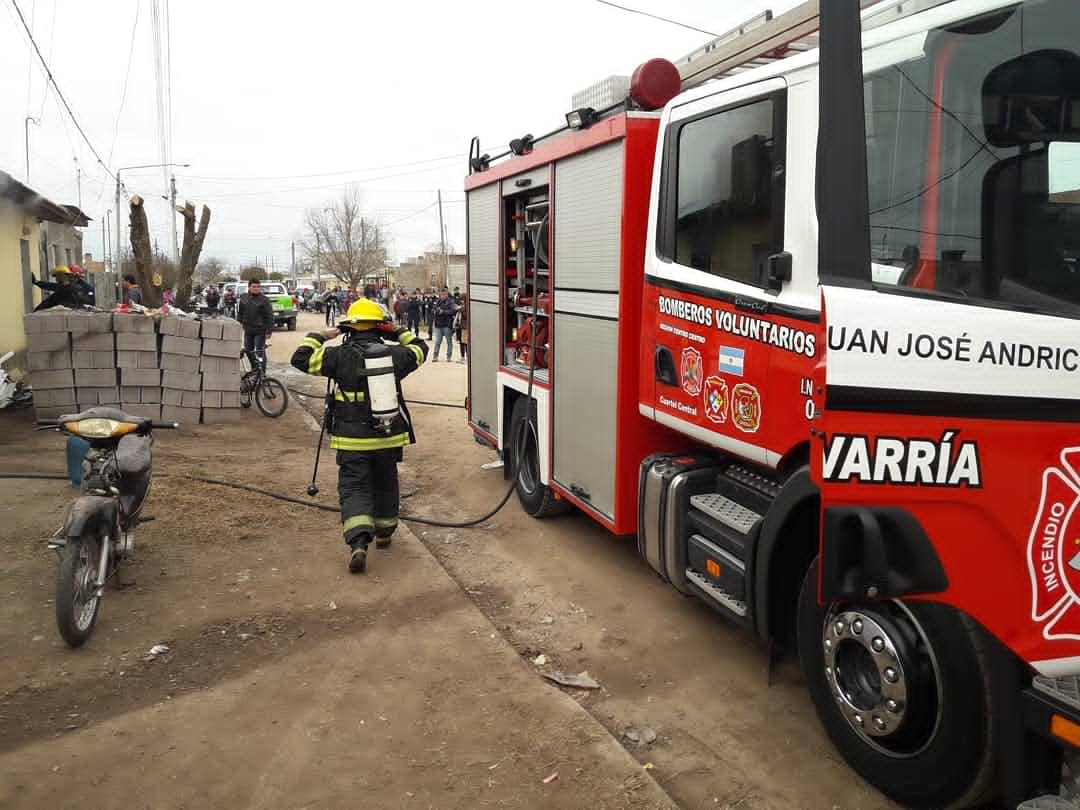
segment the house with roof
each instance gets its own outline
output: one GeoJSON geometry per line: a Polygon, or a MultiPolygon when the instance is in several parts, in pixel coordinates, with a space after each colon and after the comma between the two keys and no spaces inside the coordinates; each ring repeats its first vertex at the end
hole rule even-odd
{"type": "Polygon", "coordinates": [[[78,207],[61,205],[45,197],[0,169],[0,355],[13,350],[17,356],[5,366],[13,376],[21,376],[27,369],[26,354],[27,342],[23,322],[24,314],[31,311],[42,300],[41,291],[32,284],[32,277],[48,277],[52,268],[61,264],[77,264],[82,255],[82,233],[78,228],[87,226],[89,219],[78,207]]]}

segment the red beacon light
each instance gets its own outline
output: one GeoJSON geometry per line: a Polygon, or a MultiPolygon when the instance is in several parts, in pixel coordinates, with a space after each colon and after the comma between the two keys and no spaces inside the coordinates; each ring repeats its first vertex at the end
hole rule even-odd
{"type": "Polygon", "coordinates": [[[654,58],[643,63],[635,69],[631,78],[630,97],[642,110],[651,111],[661,108],[679,93],[681,88],[681,78],[677,67],[671,62],[662,58],[654,58]]]}

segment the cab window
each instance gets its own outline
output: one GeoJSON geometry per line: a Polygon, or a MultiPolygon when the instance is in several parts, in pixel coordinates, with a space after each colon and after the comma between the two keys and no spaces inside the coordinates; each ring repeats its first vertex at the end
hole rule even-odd
{"type": "Polygon", "coordinates": [[[669,133],[668,146],[675,158],[667,164],[675,176],[674,194],[667,193],[672,239],[658,240],[662,253],[666,242],[669,258],[687,267],[750,284],[761,284],[768,256],[782,249],[782,151],[775,133],[783,131],[782,122],[776,123],[783,98],[774,96],[687,120],[669,133]]]}
{"type": "Polygon", "coordinates": [[[1030,0],[1023,4],[927,33],[922,45],[890,65],[869,71],[864,82],[873,280],[879,285],[896,286],[998,306],[1080,316],[1080,62],[1074,38],[1076,6],[1073,0],[1030,0]]]}

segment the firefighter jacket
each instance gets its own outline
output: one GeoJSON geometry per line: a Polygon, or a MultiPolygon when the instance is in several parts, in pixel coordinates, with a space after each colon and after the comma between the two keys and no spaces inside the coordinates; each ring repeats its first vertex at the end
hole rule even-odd
{"type": "MultiPolygon", "coordinates": [[[[403,447],[411,442],[411,426],[401,412],[392,422],[389,432],[380,432],[372,419],[363,359],[365,346],[383,343],[379,332],[373,330],[349,334],[344,345],[327,347],[324,339],[319,333],[309,333],[294,353],[291,360],[292,365],[303,372],[332,378],[337,384],[331,429],[331,448],[344,451],[363,452],[403,447]]],[[[423,364],[428,352],[427,344],[405,329],[399,329],[393,334],[399,345],[389,345],[395,376],[398,382],[423,364]]]]}

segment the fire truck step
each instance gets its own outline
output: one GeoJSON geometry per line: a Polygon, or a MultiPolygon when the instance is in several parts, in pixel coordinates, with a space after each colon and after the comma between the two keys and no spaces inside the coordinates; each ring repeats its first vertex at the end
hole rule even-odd
{"type": "Polygon", "coordinates": [[[1070,801],[1060,797],[1054,796],[1045,796],[1026,801],[1018,806],[1016,810],[1080,810],[1080,806],[1070,801]]]}
{"type": "Polygon", "coordinates": [[[690,586],[708,603],[723,613],[732,614],[735,618],[745,620],[747,616],[747,606],[745,602],[740,601],[721,588],[713,584],[703,575],[688,568],[686,575],[690,586]]]}
{"type": "Polygon", "coordinates": [[[762,515],[737,503],[724,495],[717,493],[693,495],[690,499],[691,507],[699,510],[711,518],[744,535],[748,535],[762,515]]]}
{"type": "Polygon", "coordinates": [[[767,513],[780,489],[779,483],[773,479],[738,464],[731,464],[719,475],[717,490],[741,505],[762,515],[767,513]]]}
{"type": "Polygon", "coordinates": [[[1080,710],[1080,675],[1072,675],[1055,678],[1036,676],[1031,684],[1034,689],[1058,700],[1075,709],[1080,710]]]}

